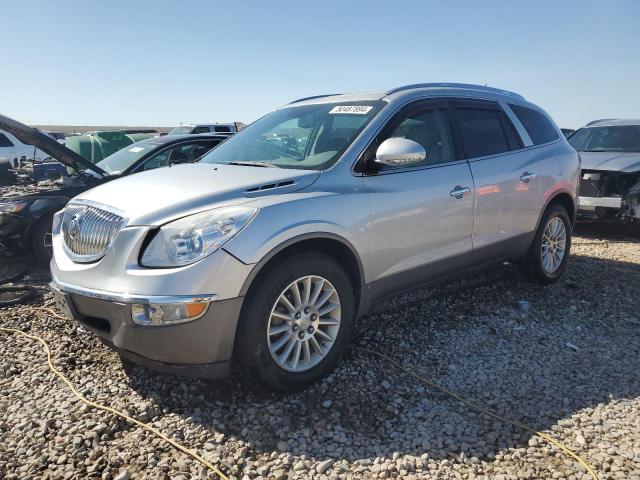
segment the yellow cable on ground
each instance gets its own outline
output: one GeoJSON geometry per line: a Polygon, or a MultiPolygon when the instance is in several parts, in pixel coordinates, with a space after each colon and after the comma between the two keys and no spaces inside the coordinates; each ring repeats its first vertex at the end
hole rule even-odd
{"type": "Polygon", "coordinates": [[[566,446],[549,435],[545,434],[516,421],[508,419],[475,404],[457,394],[446,389],[432,382],[381,353],[365,347],[355,346],[354,348],[370,353],[388,362],[409,375],[421,381],[429,386],[446,394],[471,408],[503,422],[510,424],[530,432],[538,436],[557,447],[567,455],[577,461],[591,476],[595,480],[599,480],[598,476],[586,461],[566,446]]]}
{"type": "MultiPolygon", "coordinates": [[[[138,426],[162,439],[176,449],[188,455],[206,467],[215,474],[222,480],[229,480],[229,478],[224,474],[214,465],[196,453],[173,440],[166,435],[150,425],[129,416],[111,407],[94,402],[88,399],[78,392],[69,379],[59,370],[53,365],[51,351],[46,341],[37,335],[29,334],[17,329],[0,327],[0,331],[14,333],[35,341],[41,343],[47,355],[48,365],[51,371],[65,383],[76,397],[84,403],[95,408],[115,415],[129,422],[138,426]]],[[[42,309],[57,316],[54,312],[44,308],[42,309]]]]}
{"type": "MultiPolygon", "coordinates": [[[[178,450],[188,455],[206,467],[223,480],[230,480],[218,468],[193,451],[176,442],[155,428],[110,407],[89,400],[79,393],[71,382],[63,373],[54,366],[50,349],[46,341],[37,335],[29,334],[17,329],[0,327],[0,331],[18,334],[27,338],[41,343],[47,355],[49,369],[64,382],[76,397],[84,403],[95,408],[118,416],[129,422],[138,426],[162,439],[178,450]]],[[[600,480],[595,472],[585,460],[563,444],[549,435],[538,431],[519,422],[508,419],[475,404],[457,394],[446,389],[432,382],[381,353],[365,347],[355,346],[356,349],[370,353],[388,362],[407,374],[419,380],[429,386],[446,394],[473,409],[503,422],[513,425],[536,435],[557,447],[567,455],[577,461],[591,476],[595,480],[600,480]]],[[[66,318],[47,308],[39,308],[54,316],[65,319],[66,318]]]]}

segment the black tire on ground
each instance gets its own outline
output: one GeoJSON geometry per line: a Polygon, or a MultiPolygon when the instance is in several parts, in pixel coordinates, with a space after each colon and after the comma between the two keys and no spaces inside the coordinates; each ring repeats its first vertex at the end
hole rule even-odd
{"type": "Polygon", "coordinates": [[[3,158],[0,161],[0,186],[9,186],[15,184],[15,178],[13,172],[9,170],[12,168],[12,164],[10,160],[3,158]]]}
{"type": "Polygon", "coordinates": [[[273,388],[283,391],[294,391],[304,388],[329,374],[335,367],[348,345],[355,317],[355,301],[354,288],[350,277],[335,259],[328,255],[317,252],[309,252],[282,259],[265,273],[257,277],[246,296],[236,335],[234,359],[243,371],[251,377],[257,377],[273,388]],[[272,357],[267,342],[268,320],[275,303],[282,292],[296,280],[308,275],[316,275],[327,279],[335,288],[339,296],[341,312],[340,327],[332,348],[318,364],[303,372],[290,372],[279,366],[272,357]]]}
{"type": "Polygon", "coordinates": [[[555,204],[549,206],[544,213],[541,220],[533,241],[526,255],[521,262],[523,272],[533,280],[543,284],[553,283],[560,278],[566,269],[568,260],[570,255],[571,243],[572,224],[569,216],[565,208],[560,205],[555,204]],[[543,268],[542,261],[542,242],[544,231],[546,227],[552,219],[558,217],[564,224],[566,235],[566,243],[564,256],[559,267],[554,272],[550,273],[543,268]]]}
{"type": "Polygon", "coordinates": [[[48,264],[51,260],[52,256],[51,239],[52,217],[49,216],[42,219],[32,228],[30,235],[30,247],[38,263],[42,265],[48,264]]]}

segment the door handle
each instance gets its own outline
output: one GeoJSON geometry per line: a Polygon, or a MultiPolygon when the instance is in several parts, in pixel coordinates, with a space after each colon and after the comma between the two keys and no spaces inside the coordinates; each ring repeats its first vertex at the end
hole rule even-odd
{"type": "Polygon", "coordinates": [[[536,175],[535,173],[525,172],[520,176],[520,181],[524,183],[529,183],[530,181],[536,177],[536,175]]]}
{"type": "Polygon", "coordinates": [[[472,190],[468,187],[462,187],[458,185],[454,188],[454,189],[450,191],[450,196],[451,196],[457,199],[462,199],[466,193],[468,193],[472,190]]]}

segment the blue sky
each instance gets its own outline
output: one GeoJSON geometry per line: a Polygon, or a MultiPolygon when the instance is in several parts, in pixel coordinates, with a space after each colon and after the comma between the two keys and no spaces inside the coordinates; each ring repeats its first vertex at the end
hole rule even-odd
{"type": "Polygon", "coordinates": [[[322,93],[377,90],[414,82],[439,81],[478,83],[513,90],[546,109],[562,127],[578,127],[592,119],[606,117],[640,117],[640,0],[521,1],[332,1],[136,1],[0,0],[4,45],[0,70],[0,112],[27,123],[172,126],[183,122],[226,121],[250,121],[295,98],[322,93]]]}

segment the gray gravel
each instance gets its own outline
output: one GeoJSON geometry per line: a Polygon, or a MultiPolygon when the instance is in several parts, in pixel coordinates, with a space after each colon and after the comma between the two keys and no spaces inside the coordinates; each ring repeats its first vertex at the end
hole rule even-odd
{"type": "MultiPolygon", "coordinates": [[[[351,349],[333,376],[299,394],[277,395],[241,382],[236,376],[217,382],[163,376],[122,361],[88,331],[42,313],[37,307],[53,303],[47,293],[38,304],[0,310],[1,324],[37,332],[51,342],[57,363],[85,395],[149,422],[219,465],[224,472],[237,479],[272,478],[401,478],[468,479],[589,478],[576,462],[533,435],[477,413],[364,352],[351,349]]],[[[373,348],[477,403],[556,437],[587,460],[603,479],[640,479],[640,322],[638,287],[640,283],[640,230],[628,226],[579,225],[570,267],[562,282],[546,288],[527,282],[512,265],[502,265],[434,289],[422,290],[379,305],[371,315],[359,322],[357,344],[373,348]]],[[[46,478],[161,479],[215,478],[196,463],[144,431],[83,406],[47,370],[44,357],[33,342],[0,333],[0,479],[46,478]]],[[[3,259],[1,277],[26,259],[3,259]]]]}

